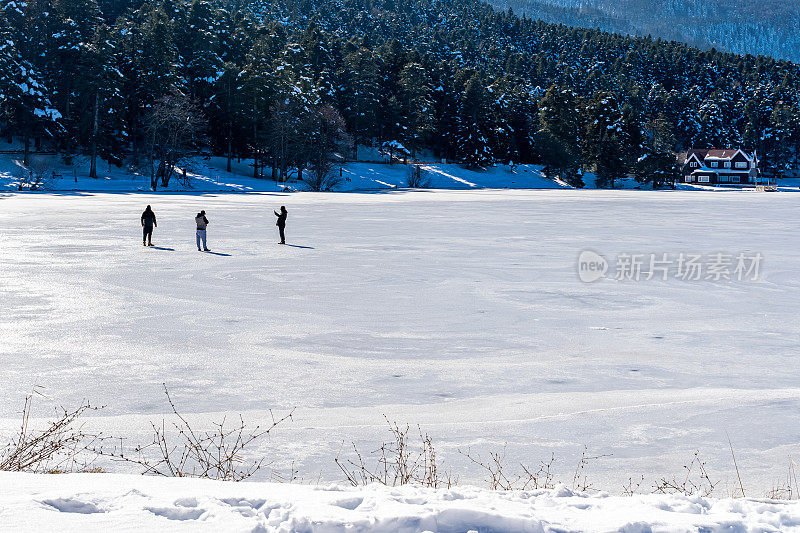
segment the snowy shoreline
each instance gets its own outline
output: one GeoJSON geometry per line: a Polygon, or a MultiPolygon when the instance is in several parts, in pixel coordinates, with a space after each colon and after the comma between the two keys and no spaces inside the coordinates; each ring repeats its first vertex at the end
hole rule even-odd
{"type": "Polygon", "coordinates": [[[553,490],[521,491],[492,491],[468,486],[440,489],[372,485],[357,488],[334,485],[308,485],[244,482],[236,483],[199,480],[101,474],[38,475],[0,472],[0,528],[11,528],[17,531],[104,531],[108,530],[322,532],[424,532],[451,533],[471,531],[517,533],[568,531],[579,532],[647,532],[800,531],[800,503],[754,499],[720,499],[671,495],[638,495],[630,497],[580,494],[561,486],[553,490]]]}

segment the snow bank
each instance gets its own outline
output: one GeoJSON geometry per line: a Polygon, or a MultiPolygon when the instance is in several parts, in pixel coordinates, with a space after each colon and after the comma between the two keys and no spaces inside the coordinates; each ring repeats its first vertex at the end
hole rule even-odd
{"type": "Polygon", "coordinates": [[[23,530],[93,531],[129,529],[163,531],[390,532],[464,532],[469,531],[519,533],[566,531],[606,532],[693,531],[800,531],[800,502],[741,499],[714,499],[669,495],[647,495],[628,497],[578,494],[563,487],[550,491],[495,492],[468,486],[436,490],[417,487],[390,488],[376,485],[361,488],[262,483],[237,483],[100,474],[43,475],[0,473],[0,526],[23,530]]]}

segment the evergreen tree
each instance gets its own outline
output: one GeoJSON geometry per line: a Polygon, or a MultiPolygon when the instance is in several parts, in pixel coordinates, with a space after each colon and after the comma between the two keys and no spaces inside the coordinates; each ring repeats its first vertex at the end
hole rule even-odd
{"type": "Polygon", "coordinates": [[[622,178],[626,171],[620,146],[616,138],[612,133],[606,132],[602,134],[597,146],[597,152],[595,157],[596,163],[596,185],[600,188],[614,188],[616,179],[622,178]]]}
{"type": "MultiPolygon", "coordinates": [[[[768,173],[797,167],[800,150],[797,113],[800,106],[800,66],[766,57],[737,56],[675,43],[608,34],[592,29],[557,26],[496,10],[477,0],[419,2],[356,0],[342,4],[326,0],[224,0],[0,0],[0,129],[28,145],[48,139],[48,145],[68,153],[80,152],[117,160],[143,154],[151,107],[166,96],[182,95],[192,100],[209,126],[205,133],[215,154],[254,158],[253,175],[260,178],[269,165],[278,180],[311,164],[301,148],[309,145],[309,117],[326,103],[342,115],[354,146],[394,141],[478,168],[502,162],[549,162],[548,167],[563,178],[596,168],[606,184],[634,170],[641,178],[643,165],[667,161],[666,151],[653,148],[651,122],[672,135],[674,149],[739,146],[758,153],[768,173]],[[268,131],[278,124],[298,128],[291,155],[286,157],[268,131]],[[574,167],[556,163],[566,153],[574,155],[574,167]]],[[[659,175],[652,178],[655,187],[664,181],[659,175]]]]}
{"type": "Polygon", "coordinates": [[[205,0],[193,0],[189,6],[186,15],[186,21],[177,30],[179,37],[176,42],[181,68],[181,76],[187,84],[186,90],[189,97],[202,107],[206,104],[214,90],[214,83],[223,73],[223,61],[219,55],[220,47],[218,32],[220,28],[220,16],[211,3],[205,0]]]}
{"type": "Polygon", "coordinates": [[[578,152],[581,146],[582,110],[576,94],[573,90],[564,87],[552,86],[547,92],[539,103],[539,121],[541,128],[549,132],[569,146],[572,151],[578,152]]]}
{"type": "Polygon", "coordinates": [[[793,152],[792,139],[797,128],[796,115],[789,106],[779,105],[775,107],[770,119],[770,124],[767,132],[765,136],[765,150],[771,154],[771,159],[773,171],[776,175],[783,176],[790,168],[794,154],[793,152]]]}
{"type": "Polygon", "coordinates": [[[412,155],[429,141],[429,136],[434,132],[435,124],[431,94],[430,80],[424,68],[418,63],[409,63],[402,70],[399,77],[399,81],[401,92],[401,109],[403,133],[401,137],[406,146],[412,150],[412,155]]]}
{"type": "Polygon", "coordinates": [[[467,81],[461,96],[457,113],[457,137],[459,141],[456,153],[457,157],[469,168],[483,168],[493,163],[493,153],[489,141],[488,96],[482,79],[479,74],[475,73],[467,81]]]}
{"type": "Polygon", "coordinates": [[[579,173],[577,156],[568,144],[548,130],[544,129],[534,134],[534,143],[536,154],[543,165],[545,176],[550,180],[555,173],[564,181],[573,186],[581,188],[585,185],[579,173]]]}
{"type": "Polygon", "coordinates": [[[24,151],[23,164],[28,165],[32,138],[43,136],[51,137],[60,133],[62,128],[58,121],[62,118],[60,113],[55,109],[48,95],[52,93],[44,84],[42,75],[30,61],[26,60],[18,45],[21,42],[23,47],[31,42],[23,36],[26,26],[27,14],[22,10],[24,6],[18,4],[13,0],[4,0],[0,6],[0,12],[5,20],[0,20],[0,98],[0,110],[8,131],[14,132],[23,139],[24,151]]]}
{"type": "Polygon", "coordinates": [[[138,157],[144,137],[144,117],[148,109],[158,99],[168,95],[181,94],[180,88],[187,86],[180,78],[177,71],[178,52],[173,39],[175,34],[171,17],[174,13],[174,7],[168,1],[158,5],[151,0],[137,14],[135,19],[131,21],[124,19],[118,22],[118,32],[122,39],[124,61],[120,69],[125,80],[123,87],[122,96],[125,100],[126,140],[130,143],[134,159],[138,157]]]}
{"type": "Polygon", "coordinates": [[[358,47],[346,56],[343,61],[343,66],[339,73],[341,81],[340,95],[342,114],[353,137],[354,152],[357,144],[365,144],[379,136],[378,117],[378,111],[380,103],[378,70],[375,58],[371,51],[363,47],[358,47]]]}
{"type": "Polygon", "coordinates": [[[97,29],[92,43],[86,46],[84,76],[79,82],[76,102],[77,106],[79,138],[86,140],[90,157],[90,177],[97,178],[97,160],[99,155],[109,161],[120,162],[123,138],[123,116],[121,110],[124,103],[121,92],[123,81],[122,75],[116,67],[118,57],[112,42],[115,38],[111,29],[101,22],[97,29]]]}
{"type": "Polygon", "coordinates": [[[653,189],[660,188],[668,184],[673,185],[680,172],[680,168],[674,154],[675,138],[671,131],[671,126],[668,120],[662,115],[646,123],[644,130],[644,153],[637,161],[635,165],[635,175],[638,182],[651,184],[653,189]]]}

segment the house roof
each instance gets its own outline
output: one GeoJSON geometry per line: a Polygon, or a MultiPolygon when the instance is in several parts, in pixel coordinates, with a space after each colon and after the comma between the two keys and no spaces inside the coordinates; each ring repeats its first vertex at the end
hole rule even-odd
{"type": "Polygon", "coordinates": [[[686,152],[682,152],[677,154],[677,158],[679,163],[686,163],[694,154],[701,163],[705,159],[706,155],[712,150],[702,149],[694,149],[686,152]]]}
{"type": "MultiPolygon", "coordinates": [[[[676,155],[678,162],[682,164],[687,162],[691,157],[693,155],[701,162],[707,159],[722,160],[731,160],[735,155],[741,151],[740,149],[715,149],[693,149],[686,152],[681,152],[676,155]]],[[[748,160],[753,161],[753,157],[748,155],[742,151],[742,153],[748,160]]]]}
{"type": "Polygon", "coordinates": [[[730,159],[734,157],[739,150],[737,149],[712,149],[708,150],[705,150],[705,158],[724,159],[730,159]]]}

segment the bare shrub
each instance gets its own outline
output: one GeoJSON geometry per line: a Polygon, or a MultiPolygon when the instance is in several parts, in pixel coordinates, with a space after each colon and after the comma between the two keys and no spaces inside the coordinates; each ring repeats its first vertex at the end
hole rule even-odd
{"type": "Polygon", "coordinates": [[[767,498],[779,500],[787,500],[800,499],[800,487],[798,484],[797,469],[797,465],[790,456],[786,478],[773,485],[773,487],[766,494],[767,498]]]}
{"type": "MultiPolygon", "coordinates": [[[[291,483],[299,481],[303,482],[299,471],[296,467],[294,462],[292,462],[288,473],[286,473],[274,470],[271,472],[270,479],[275,482],[282,483],[291,483]]],[[[317,484],[319,484],[320,479],[317,479],[317,484]]]]}
{"type": "Polygon", "coordinates": [[[175,435],[171,435],[164,420],[159,424],[151,423],[153,431],[153,442],[133,448],[134,456],[126,455],[121,448],[108,450],[101,448],[95,449],[97,454],[117,460],[135,464],[143,468],[143,474],[170,477],[191,477],[230,481],[240,481],[251,477],[265,465],[265,458],[248,462],[242,457],[246,449],[256,441],[266,435],[283,422],[292,418],[292,412],[277,420],[273,415],[271,424],[264,429],[259,426],[249,427],[240,416],[238,421],[229,426],[225,418],[213,425],[215,429],[208,431],[198,431],[181,415],[164,385],[164,391],[173,414],[179,421],[172,424],[175,435]]]}
{"type": "Polygon", "coordinates": [[[683,466],[685,473],[680,480],[675,475],[671,479],[661,478],[653,488],[653,493],[660,494],[674,494],[693,495],[698,494],[705,497],[711,496],[719,482],[712,482],[706,468],[706,463],[700,459],[699,451],[696,451],[690,463],[683,466]]]}
{"type": "Polygon", "coordinates": [[[534,471],[524,464],[520,464],[521,472],[510,474],[508,465],[506,461],[506,452],[505,448],[500,452],[490,452],[487,459],[483,459],[480,455],[459,450],[461,454],[488,474],[486,480],[491,490],[506,490],[553,489],[555,485],[552,467],[555,462],[555,455],[551,453],[551,458],[546,461],[541,461],[538,470],[534,471]]]}
{"type": "Polygon", "coordinates": [[[607,454],[592,456],[588,455],[588,446],[585,446],[578,460],[576,470],[573,476],[573,481],[572,485],[574,490],[585,492],[593,489],[593,485],[588,480],[586,472],[587,468],[592,462],[605,457],[611,456],[607,454]]]}
{"type": "Polygon", "coordinates": [[[792,500],[794,496],[793,495],[793,491],[791,486],[784,483],[785,482],[781,482],[774,485],[765,495],[766,498],[774,500],[792,500]]]}
{"type": "Polygon", "coordinates": [[[403,429],[395,422],[391,422],[385,417],[393,439],[380,445],[381,446],[366,457],[359,451],[356,445],[352,443],[354,457],[347,459],[342,457],[342,449],[337,455],[335,462],[344,474],[348,482],[355,486],[360,486],[375,483],[391,486],[414,484],[434,488],[448,488],[458,483],[449,473],[440,471],[436,452],[430,436],[422,433],[419,427],[419,443],[415,445],[410,444],[411,430],[407,424],[403,429]]]}
{"type": "Polygon", "coordinates": [[[26,167],[21,167],[18,176],[18,190],[22,191],[25,190],[34,191],[47,189],[53,186],[58,177],[49,161],[42,159],[35,159],[26,167]]]}
{"type": "Polygon", "coordinates": [[[427,173],[421,166],[421,165],[410,165],[407,181],[407,186],[410,188],[429,188],[431,183],[427,173]]]}
{"type": "Polygon", "coordinates": [[[506,453],[505,446],[501,452],[489,452],[488,459],[484,459],[480,455],[471,453],[470,450],[464,451],[459,450],[459,452],[473,463],[486,471],[488,476],[486,480],[491,490],[514,490],[518,488],[518,484],[522,479],[520,475],[507,475],[506,453]]]}
{"type": "Polygon", "coordinates": [[[17,471],[41,473],[83,472],[92,470],[91,464],[96,456],[90,452],[92,448],[103,436],[85,433],[81,426],[76,427],[76,423],[88,411],[98,409],[85,402],[73,409],[57,408],[55,418],[46,422],[44,429],[36,429],[30,426],[34,395],[43,396],[36,388],[33,393],[25,397],[20,428],[12,440],[0,452],[0,471],[17,471]]]}
{"type": "Polygon", "coordinates": [[[554,476],[552,469],[555,460],[555,456],[552,452],[550,459],[546,461],[541,461],[538,471],[532,472],[524,465],[521,466],[526,476],[526,482],[522,489],[555,489],[554,476]]]}
{"type": "Polygon", "coordinates": [[[308,191],[331,191],[343,182],[340,171],[341,165],[331,159],[325,158],[315,158],[309,166],[305,181],[305,186],[308,191]]]}
{"type": "Polygon", "coordinates": [[[623,485],[623,489],[622,496],[633,496],[638,493],[640,488],[644,481],[644,475],[642,475],[634,480],[634,478],[629,476],[629,480],[627,484],[623,485]]]}

